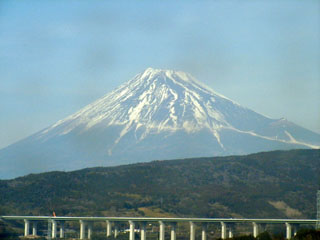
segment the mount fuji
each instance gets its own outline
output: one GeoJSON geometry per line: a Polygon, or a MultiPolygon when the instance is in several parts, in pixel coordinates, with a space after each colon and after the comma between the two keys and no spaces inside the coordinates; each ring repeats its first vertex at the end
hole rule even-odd
{"type": "Polygon", "coordinates": [[[18,142],[0,150],[0,178],[11,178],[27,174],[56,170],[74,170],[87,167],[102,166],[111,166],[145,161],[197,157],[243,154],[281,149],[310,148],[320,148],[320,135],[299,126],[284,119],[272,119],[246,108],[203,85],[188,73],[177,71],[148,68],[121,86],[75,113],[47,128],[18,142]]]}

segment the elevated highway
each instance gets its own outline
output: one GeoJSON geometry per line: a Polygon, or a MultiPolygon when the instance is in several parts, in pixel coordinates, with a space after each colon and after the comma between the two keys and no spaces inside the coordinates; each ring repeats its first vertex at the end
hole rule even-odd
{"type": "Polygon", "coordinates": [[[64,223],[67,221],[78,221],[80,225],[80,239],[91,239],[93,228],[93,222],[106,222],[106,235],[111,237],[112,231],[115,237],[117,237],[119,233],[118,223],[128,222],[129,226],[129,240],[135,240],[135,231],[137,226],[139,226],[140,236],[141,240],[146,240],[146,223],[155,223],[159,224],[159,240],[165,240],[165,227],[170,226],[170,240],[176,240],[176,225],[179,223],[186,222],[190,224],[190,240],[195,240],[195,228],[196,224],[201,224],[201,240],[207,240],[207,228],[208,224],[221,224],[221,238],[233,237],[233,226],[237,223],[244,223],[251,224],[254,238],[258,236],[261,226],[268,224],[282,224],[286,229],[286,238],[290,240],[297,230],[297,226],[302,224],[315,225],[318,221],[315,219],[262,219],[230,218],[164,218],[142,217],[91,217],[47,216],[0,216],[3,221],[18,220],[24,221],[24,236],[37,236],[37,223],[40,221],[47,221],[51,229],[49,236],[49,238],[65,238],[65,228],[64,223]],[[32,228],[32,232],[30,234],[30,228],[32,228]]]}

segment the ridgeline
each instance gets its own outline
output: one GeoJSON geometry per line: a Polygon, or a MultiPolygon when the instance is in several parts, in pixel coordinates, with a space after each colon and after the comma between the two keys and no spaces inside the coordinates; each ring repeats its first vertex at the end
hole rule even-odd
{"type": "Polygon", "coordinates": [[[279,151],[265,152],[243,156],[200,158],[149,162],[115,167],[103,167],[91,168],[70,172],[52,172],[37,174],[32,174],[11,180],[0,180],[0,215],[51,215],[53,211],[58,215],[81,216],[149,216],[168,217],[172,216],[191,217],[218,217],[273,218],[316,218],[316,192],[319,186],[320,164],[320,150],[293,150],[291,151],[279,151]]]}

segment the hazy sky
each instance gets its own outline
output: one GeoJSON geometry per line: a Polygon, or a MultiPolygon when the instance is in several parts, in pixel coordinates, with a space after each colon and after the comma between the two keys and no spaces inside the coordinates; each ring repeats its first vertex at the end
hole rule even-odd
{"type": "Polygon", "coordinates": [[[257,0],[212,1],[121,0],[107,1],[23,0],[0,0],[0,148],[4,147],[42,129],[71,114],[117,87],[148,67],[182,70],[190,73],[217,92],[222,94],[246,107],[273,118],[285,118],[320,134],[320,0],[261,1],[257,0]]]}

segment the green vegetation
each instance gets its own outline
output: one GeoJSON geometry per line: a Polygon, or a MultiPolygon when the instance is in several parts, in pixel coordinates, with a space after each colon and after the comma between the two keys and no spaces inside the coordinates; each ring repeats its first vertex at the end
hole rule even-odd
{"type": "Polygon", "coordinates": [[[176,216],[210,217],[305,218],[315,218],[316,209],[315,205],[319,179],[320,150],[293,150],[291,151],[274,151],[242,156],[185,159],[181,160],[158,161],[114,167],[102,167],[86,169],[72,172],[53,172],[38,174],[33,174],[11,180],[0,180],[0,215],[51,215],[54,210],[57,215],[94,216],[161,216],[165,217],[176,216]]]}
{"type": "Polygon", "coordinates": [[[299,231],[298,230],[296,237],[295,235],[294,240],[320,240],[320,231],[319,231],[312,229],[303,229],[299,231]]]}

